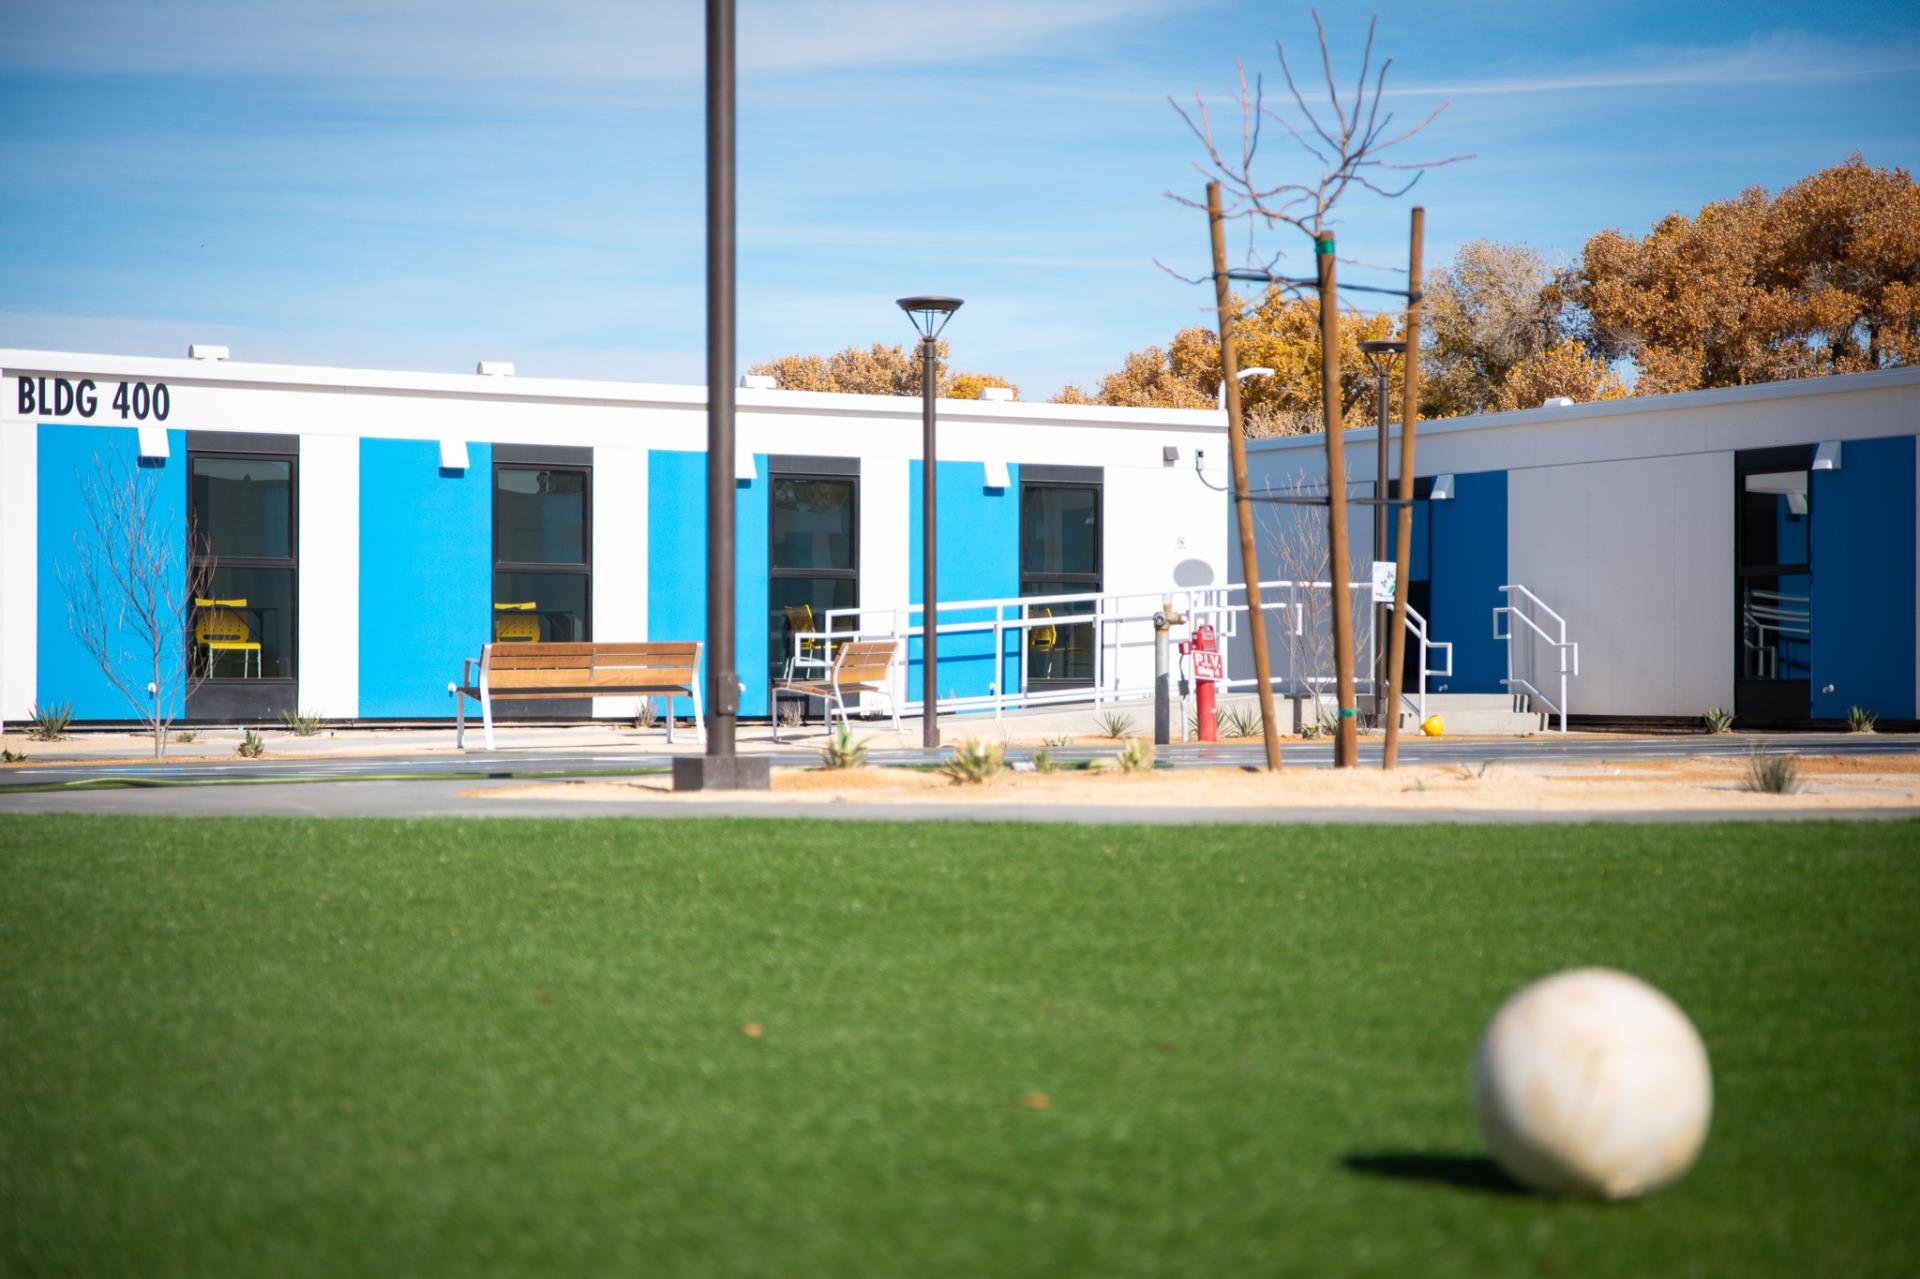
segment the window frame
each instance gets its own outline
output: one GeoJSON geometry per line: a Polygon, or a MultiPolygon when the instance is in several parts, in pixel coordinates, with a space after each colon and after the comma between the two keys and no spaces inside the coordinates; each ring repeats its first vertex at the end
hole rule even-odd
{"type": "Polygon", "coordinates": [[[1023,467],[1019,483],[1021,507],[1019,512],[1020,534],[1017,550],[1018,562],[1019,594],[1026,597],[1028,581],[1088,584],[1088,592],[1069,593],[1101,593],[1104,589],[1104,478],[1028,478],[1027,469],[1023,467]],[[1094,498],[1095,535],[1093,539],[1095,567],[1092,572],[1031,572],[1026,568],[1025,541],[1025,505],[1027,492],[1033,489],[1083,489],[1092,491],[1094,498]]]}
{"type": "Polygon", "coordinates": [[[515,457],[503,460],[496,456],[492,463],[490,498],[490,560],[488,634],[492,636],[497,577],[505,573],[581,576],[585,578],[583,628],[586,642],[591,642],[594,632],[593,605],[593,527],[594,487],[593,466],[590,461],[561,460],[545,461],[515,457]],[[500,476],[503,471],[556,472],[575,472],[583,476],[581,548],[583,557],[582,561],[522,561],[501,559],[500,476]]]}
{"type": "MultiPolygon", "coordinates": [[[[190,437],[186,454],[188,561],[195,572],[210,563],[214,572],[224,568],[283,569],[291,573],[289,638],[287,659],[290,673],[271,677],[207,676],[203,683],[214,685],[250,686],[275,682],[298,683],[300,668],[300,543],[299,539],[300,455],[296,452],[281,452],[247,447],[195,446],[190,437]],[[195,465],[200,459],[285,462],[288,466],[288,556],[225,556],[207,540],[195,499],[195,465]],[[194,543],[197,537],[206,548],[205,554],[194,543]]],[[[192,644],[192,600],[188,601],[187,643],[192,644]]]]}

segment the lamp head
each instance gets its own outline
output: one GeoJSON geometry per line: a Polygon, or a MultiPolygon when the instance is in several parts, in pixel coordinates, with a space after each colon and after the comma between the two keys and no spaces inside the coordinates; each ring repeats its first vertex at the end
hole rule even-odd
{"type": "Polygon", "coordinates": [[[1381,340],[1368,340],[1358,343],[1358,347],[1376,376],[1384,376],[1390,371],[1394,357],[1406,353],[1406,345],[1405,341],[1381,340]]]}
{"type": "Polygon", "coordinates": [[[952,315],[964,304],[961,298],[938,296],[914,296],[898,299],[897,303],[907,314],[921,336],[926,339],[936,338],[952,315]]]}

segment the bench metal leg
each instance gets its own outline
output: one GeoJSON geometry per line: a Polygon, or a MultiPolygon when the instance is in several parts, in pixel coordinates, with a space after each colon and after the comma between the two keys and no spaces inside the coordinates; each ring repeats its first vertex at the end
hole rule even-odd
{"type": "Polygon", "coordinates": [[[465,720],[464,705],[465,697],[464,693],[456,690],[454,695],[456,699],[456,748],[464,751],[464,742],[465,720]]]}
{"type": "Polygon", "coordinates": [[[693,683],[690,696],[693,704],[696,734],[699,740],[704,744],[707,740],[704,722],[702,697],[697,680],[693,683]]]}
{"type": "Polygon", "coordinates": [[[783,742],[780,733],[780,716],[779,698],[783,690],[776,685],[770,692],[770,704],[772,735],[772,741],[776,743],[783,742]]]}
{"type": "Polygon", "coordinates": [[[480,699],[483,719],[485,744],[488,751],[495,750],[495,744],[490,694],[487,685],[483,682],[480,687],[480,699]]]}
{"type": "Polygon", "coordinates": [[[666,740],[669,745],[673,744],[675,731],[675,720],[673,704],[674,696],[669,693],[664,699],[666,718],[666,740]]]}

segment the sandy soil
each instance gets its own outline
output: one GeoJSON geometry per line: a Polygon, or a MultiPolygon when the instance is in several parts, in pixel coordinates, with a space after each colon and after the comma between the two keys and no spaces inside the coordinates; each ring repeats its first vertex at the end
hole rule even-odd
{"type": "Polygon", "coordinates": [[[1718,809],[1794,811],[1848,808],[1909,808],[1920,812],[1920,758],[1906,756],[1802,757],[1800,790],[1782,797],[1745,790],[1745,759],[1656,761],[1580,766],[1404,767],[1396,771],[1296,769],[1272,775],[1237,769],[1180,769],[1129,776],[1110,769],[1050,774],[1006,773],[983,785],[956,785],[937,773],[876,768],[842,771],[776,769],[770,793],[675,794],[667,777],[532,784],[463,792],[478,798],[524,798],[697,804],[716,801],[851,803],[882,805],[937,801],[995,804],[1063,803],[1236,808],[1372,807],[1411,810],[1709,811],[1718,809]]]}

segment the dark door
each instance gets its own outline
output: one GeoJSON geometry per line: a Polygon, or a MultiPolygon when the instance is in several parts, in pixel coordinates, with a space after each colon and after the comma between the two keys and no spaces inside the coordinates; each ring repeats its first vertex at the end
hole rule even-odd
{"type": "MultiPolygon", "coordinates": [[[[493,503],[493,589],[490,639],[495,643],[580,643],[592,640],[591,449],[500,446],[495,449],[493,503]]],[[[581,699],[507,699],[495,703],[495,718],[549,719],[591,717],[592,703],[581,699]]]]}
{"type": "Polygon", "coordinates": [[[808,632],[855,629],[856,617],[828,618],[829,611],[858,606],[858,492],[857,461],[847,459],[774,456],[770,461],[771,487],[769,570],[769,680],[776,681],[791,672],[797,678],[824,678],[826,671],[814,664],[825,658],[823,641],[803,639],[808,632]]]}
{"type": "MultiPolygon", "coordinates": [[[[1020,544],[1021,594],[1027,596],[1097,593],[1102,590],[1102,484],[1096,479],[1071,479],[1072,468],[1022,467],[1020,544]],[[1050,469],[1063,475],[1058,479],[1027,479],[1030,474],[1045,474],[1050,469]]],[[[1089,624],[1070,624],[1064,619],[1094,612],[1091,600],[1028,606],[1029,618],[1046,617],[1049,623],[1029,629],[1026,686],[1032,689],[1091,687],[1095,673],[1095,628],[1089,624]]]]}
{"type": "Polygon", "coordinates": [[[193,432],[189,436],[189,494],[193,560],[213,568],[205,592],[189,602],[190,661],[205,680],[189,696],[185,714],[189,720],[271,720],[298,709],[297,674],[297,439],[193,432]]]}
{"type": "Polygon", "coordinates": [[[1810,673],[1812,617],[1810,445],[1744,452],[1736,454],[1735,715],[1747,721],[1805,720],[1812,714],[1810,673]]]}

